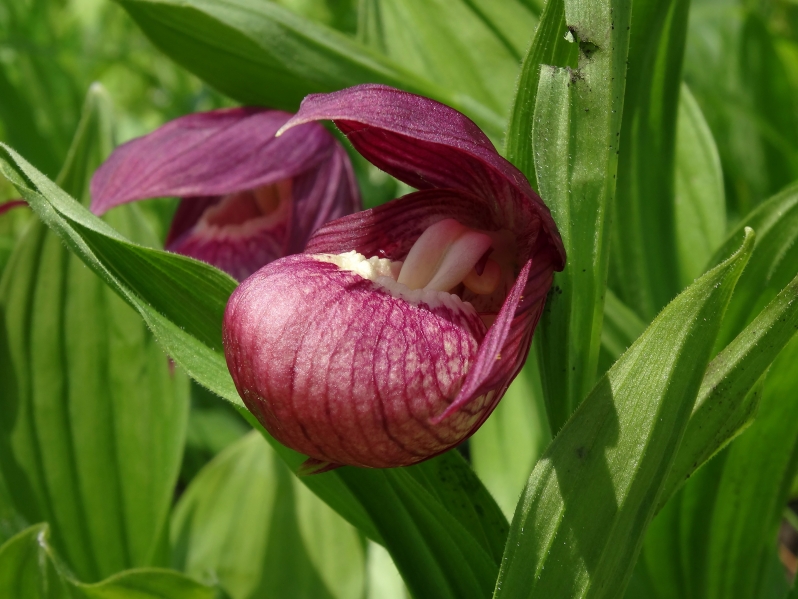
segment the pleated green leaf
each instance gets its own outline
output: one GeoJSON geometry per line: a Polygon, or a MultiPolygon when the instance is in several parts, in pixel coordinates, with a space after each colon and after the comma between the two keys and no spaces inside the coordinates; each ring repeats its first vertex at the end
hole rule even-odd
{"type": "Polygon", "coordinates": [[[38,524],[27,529],[0,546],[0,597],[32,599],[217,599],[217,594],[214,589],[200,584],[178,572],[164,569],[140,569],[121,572],[99,583],[87,584],[75,580],[63,565],[50,542],[50,532],[47,524],[38,524]]]}
{"type": "Polygon", "coordinates": [[[563,239],[568,259],[565,271],[557,274],[535,337],[541,362],[541,376],[552,431],[559,430],[575,408],[586,396],[595,382],[599,352],[610,243],[611,208],[614,196],[624,95],[631,9],[628,0],[607,0],[603,2],[566,0],[564,14],[571,44],[579,48],[578,69],[542,66],[534,109],[532,142],[539,193],[551,209],[563,239]]]}
{"type": "MultiPolygon", "coordinates": [[[[0,283],[0,466],[15,510],[28,522],[48,521],[52,529],[54,544],[81,581],[93,582],[127,568],[167,564],[166,546],[168,513],[182,453],[188,402],[188,379],[180,372],[175,372],[137,315],[64,247],[60,239],[37,220],[19,242],[0,283]]],[[[89,91],[84,116],[60,178],[76,196],[86,199],[90,174],[110,148],[106,99],[99,87],[89,91]]],[[[147,230],[131,208],[114,214],[114,222],[127,233],[142,239],[147,230]]]]}
{"type": "Polygon", "coordinates": [[[535,30],[537,20],[531,11],[516,0],[506,0],[502,2],[477,2],[466,0],[364,0],[360,5],[362,27],[359,36],[368,45],[380,51],[406,68],[448,88],[469,95],[502,116],[507,111],[507,101],[511,98],[521,56],[535,30]]]}
{"type": "Polygon", "coordinates": [[[293,477],[259,433],[253,431],[223,451],[197,475],[177,504],[172,520],[173,567],[196,578],[218,582],[233,599],[276,597],[335,599],[355,598],[362,594],[364,561],[363,550],[357,532],[312,494],[305,500],[316,503],[312,507],[327,510],[339,521],[328,520],[326,532],[337,535],[337,550],[350,578],[334,586],[326,584],[312,560],[300,529],[298,513],[301,504],[292,482],[293,477]]]}
{"type": "Polygon", "coordinates": [[[534,112],[540,74],[542,65],[565,67],[575,67],[578,54],[578,45],[566,40],[565,6],[563,0],[550,0],[546,2],[532,41],[522,63],[505,138],[505,155],[513,164],[523,172],[534,188],[538,188],[532,137],[534,112]]]}
{"type": "Polygon", "coordinates": [[[122,4],[149,38],[171,58],[219,90],[240,102],[296,111],[302,98],[310,93],[328,92],[365,82],[384,83],[438,99],[465,112],[497,137],[501,137],[502,115],[460,89],[451,89],[435,81],[423,78],[406,69],[402,61],[396,62],[334,29],[304,18],[273,2],[252,0],[189,0],[120,0],[122,4]]]}
{"type": "Polygon", "coordinates": [[[679,261],[680,283],[683,288],[703,273],[712,256],[724,240],[726,225],[726,211],[723,178],[718,150],[711,132],[698,104],[687,86],[683,84],[679,98],[679,108],[676,137],[675,190],[675,229],[679,261]]]}
{"type": "MultiPolygon", "coordinates": [[[[465,461],[456,452],[452,452],[411,468],[380,471],[346,468],[302,479],[309,488],[367,536],[384,543],[392,553],[415,598],[486,596],[494,584],[507,529],[506,518],[465,461]]],[[[242,406],[226,367],[220,343],[223,308],[236,282],[214,268],[191,259],[134,245],[69,197],[11,149],[4,150],[28,180],[6,162],[0,161],[0,169],[16,186],[42,220],[57,232],[68,246],[140,314],[166,352],[196,380],[220,396],[235,403],[255,427],[257,422],[242,406]]],[[[306,457],[282,446],[266,435],[293,472],[306,457]]]]}
{"type": "Polygon", "coordinates": [[[689,5],[689,0],[671,0],[667,2],[635,1],[630,42],[626,92],[620,140],[617,195],[612,214],[613,227],[611,284],[621,299],[645,320],[650,321],[680,290],[674,207],[674,173],[677,111],[689,5]]]}
{"type": "Polygon", "coordinates": [[[728,301],[753,248],[754,234],[748,229],[742,247],[734,256],[702,277],[670,303],[641,336],[598,383],[553,442],[535,467],[513,521],[495,594],[497,598],[546,597],[619,597],[628,582],[647,527],[656,510],[658,499],[689,416],[728,301]]]}

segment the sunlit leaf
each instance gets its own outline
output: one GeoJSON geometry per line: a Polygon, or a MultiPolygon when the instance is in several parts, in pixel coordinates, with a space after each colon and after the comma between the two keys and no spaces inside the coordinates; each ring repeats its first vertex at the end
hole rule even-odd
{"type": "Polygon", "coordinates": [[[460,0],[364,0],[360,6],[365,23],[361,39],[408,69],[449,88],[469,95],[504,115],[518,71],[518,63],[535,29],[536,20],[531,11],[515,0],[495,2],[460,0]]]}
{"type": "MultiPolygon", "coordinates": [[[[297,523],[297,509],[291,475],[259,433],[253,431],[231,446],[205,467],[192,482],[176,507],[172,523],[172,542],[174,549],[174,567],[198,579],[217,580],[233,599],[243,599],[261,597],[334,598],[351,596],[331,594],[310,558],[297,523]]],[[[357,534],[351,526],[341,520],[343,537],[340,541],[341,558],[353,568],[360,569],[362,582],[363,559],[362,548],[357,542],[357,534]],[[355,543],[347,543],[347,534],[355,543]]]]}
{"type": "Polygon", "coordinates": [[[557,274],[535,337],[541,364],[541,376],[552,431],[558,431],[593,386],[597,370],[610,244],[610,210],[614,197],[629,40],[630,4],[624,0],[590,2],[565,0],[565,21],[572,44],[579,47],[578,69],[574,70],[544,66],[541,71],[534,111],[532,141],[539,192],[551,209],[563,239],[567,255],[566,270],[557,274]]]}
{"type": "Polygon", "coordinates": [[[691,411],[728,300],[753,248],[754,234],[749,229],[739,252],[693,284],[670,304],[599,382],[543,455],[532,474],[512,524],[495,597],[619,597],[629,579],[648,524],[654,514],[658,498],[691,411]]]}

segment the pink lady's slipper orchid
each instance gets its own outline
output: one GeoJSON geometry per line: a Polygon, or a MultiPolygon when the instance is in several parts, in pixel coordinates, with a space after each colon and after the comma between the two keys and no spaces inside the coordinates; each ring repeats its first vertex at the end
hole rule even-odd
{"type": "Polygon", "coordinates": [[[92,211],[98,214],[123,203],[152,197],[177,196],[181,199],[165,243],[166,249],[207,262],[242,280],[270,261],[303,250],[312,232],[326,222],[360,209],[359,193],[346,151],[324,127],[313,122],[295,128],[278,138],[274,135],[293,115],[280,111],[245,107],[192,114],[172,121],[150,134],[120,146],[96,172],[91,183],[92,211]]]}
{"type": "Polygon", "coordinates": [[[460,112],[429,99],[380,85],[364,85],[333,93],[306,97],[298,114],[280,130],[285,135],[308,122],[331,118],[359,152],[378,167],[419,190],[379,207],[335,220],[315,232],[304,253],[272,262],[242,283],[230,298],[223,323],[227,363],[244,403],[278,441],[311,457],[306,469],[319,471],[342,464],[369,467],[391,467],[413,464],[445,451],[471,435],[487,418],[523,365],[555,271],[564,268],[565,251],[549,211],[518,170],[500,156],[480,129],[460,112]]]}

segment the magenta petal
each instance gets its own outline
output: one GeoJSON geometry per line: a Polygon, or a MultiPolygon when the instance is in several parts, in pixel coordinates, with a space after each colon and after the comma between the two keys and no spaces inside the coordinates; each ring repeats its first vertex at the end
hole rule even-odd
{"type": "MultiPolygon", "coordinates": [[[[500,400],[509,384],[524,364],[530,344],[522,342],[522,338],[530,336],[536,325],[539,318],[545,294],[530,305],[522,306],[523,294],[528,282],[533,260],[529,260],[522,269],[515,284],[480,347],[474,364],[467,374],[463,385],[454,401],[439,415],[431,420],[432,424],[438,424],[476,399],[492,391],[499,391],[491,398],[494,406],[500,400]]],[[[492,407],[487,411],[486,418],[490,413],[492,407]]]]}
{"type": "Polygon", "coordinates": [[[471,308],[449,293],[428,293],[429,301],[409,301],[377,283],[311,255],[303,254],[283,258],[266,266],[239,286],[228,303],[224,323],[225,354],[231,374],[246,405],[279,441],[319,461],[373,467],[389,467],[415,463],[450,448],[464,439],[483,418],[485,409],[474,403],[435,427],[428,422],[454,399],[475,357],[486,328],[471,308]]]}
{"type": "Polygon", "coordinates": [[[298,175],[293,182],[293,205],[289,235],[285,255],[303,252],[312,234],[324,224],[361,210],[361,204],[359,188],[348,155],[343,147],[336,144],[334,150],[326,161],[314,169],[298,175]]]}
{"type": "Polygon", "coordinates": [[[549,210],[529,185],[522,173],[498,154],[489,140],[471,120],[454,109],[430,99],[382,85],[365,84],[328,94],[313,94],[304,99],[298,113],[284,125],[281,131],[284,135],[297,125],[325,119],[332,119],[362,155],[378,167],[417,189],[453,188],[481,196],[505,215],[502,220],[517,230],[525,230],[528,222],[536,219],[540,221],[560,259],[555,268],[560,271],[565,261],[565,251],[549,210]]]}
{"type": "Polygon", "coordinates": [[[296,129],[278,138],[274,134],[292,115],[280,111],[244,107],[191,114],[171,121],[150,134],[133,140],[117,148],[95,174],[91,181],[92,211],[100,215],[116,205],[139,199],[167,196],[188,197],[217,196],[252,188],[293,177],[328,158],[336,145],[334,138],[322,127],[316,124],[296,129]]]}

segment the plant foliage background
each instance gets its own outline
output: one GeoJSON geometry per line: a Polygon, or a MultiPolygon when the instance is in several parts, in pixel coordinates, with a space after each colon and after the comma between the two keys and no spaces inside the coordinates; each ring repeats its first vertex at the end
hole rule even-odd
{"type": "MultiPolygon", "coordinates": [[[[0,9],[0,200],[23,197],[29,205],[0,214],[0,597],[437,599],[444,598],[601,598],[788,599],[798,561],[798,518],[790,503],[798,497],[798,205],[798,4],[791,0],[179,0],[5,0],[0,9]],[[177,201],[167,198],[126,206],[99,220],[87,210],[89,177],[115,145],[185,113],[243,103],[295,111],[304,95],[378,81],[438,99],[469,115],[532,183],[552,210],[568,250],[568,268],[557,276],[527,364],[493,415],[464,448],[412,467],[385,471],[345,468],[307,478],[292,474],[305,458],[275,443],[244,409],[224,364],[220,318],[235,282],[213,267],[160,250],[177,201]]],[[[408,190],[351,152],[366,206],[375,206],[408,190]]]]}

